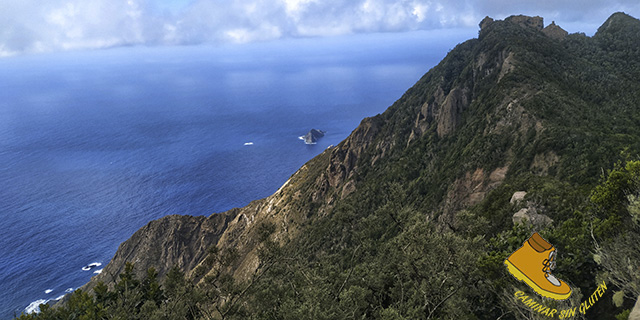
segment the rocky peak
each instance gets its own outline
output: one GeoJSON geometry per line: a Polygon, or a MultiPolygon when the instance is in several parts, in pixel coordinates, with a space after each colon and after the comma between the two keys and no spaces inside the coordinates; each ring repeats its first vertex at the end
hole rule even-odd
{"type": "Polygon", "coordinates": [[[532,28],[540,31],[543,30],[543,18],[539,16],[534,17],[522,15],[513,16],[507,17],[504,21],[510,22],[521,26],[527,28],[532,28]]]}
{"type": "Polygon", "coordinates": [[[594,37],[597,38],[605,38],[609,37],[620,38],[632,38],[632,41],[636,40],[640,31],[640,20],[637,19],[622,12],[618,12],[611,15],[598,29],[594,37]]]}
{"type": "Polygon", "coordinates": [[[613,29],[617,29],[624,25],[633,24],[640,24],[640,21],[627,14],[623,12],[616,12],[609,17],[598,30],[598,33],[609,30],[613,29]]]}
{"type": "Polygon", "coordinates": [[[557,25],[556,26],[555,21],[551,21],[553,22],[542,30],[543,33],[552,39],[561,40],[565,39],[568,34],[569,33],[557,25]]]}
{"type": "MultiPolygon", "coordinates": [[[[506,22],[521,26],[521,27],[540,31],[552,39],[561,40],[565,39],[568,34],[569,33],[553,22],[545,28],[544,26],[544,19],[538,15],[534,17],[522,15],[514,15],[504,19],[504,22],[506,22]]],[[[486,31],[489,26],[496,22],[495,20],[487,16],[479,24],[481,34],[486,31]]]]}
{"type": "Polygon", "coordinates": [[[493,19],[488,16],[487,16],[479,23],[480,30],[486,29],[488,26],[494,22],[494,19],[493,19]]]}

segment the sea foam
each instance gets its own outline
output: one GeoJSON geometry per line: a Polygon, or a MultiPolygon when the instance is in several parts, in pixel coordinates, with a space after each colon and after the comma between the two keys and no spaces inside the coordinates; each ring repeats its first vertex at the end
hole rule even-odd
{"type": "Polygon", "coordinates": [[[28,314],[35,313],[39,313],[40,311],[40,305],[43,304],[47,303],[49,300],[43,299],[39,299],[29,304],[25,309],[25,313],[28,314]]]}
{"type": "Polygon", "coordinates": [[[88,271],[94,268],[102,265],[102,263],[98,262],[94,262],[87,265],[82,268],[83,271],[88,271]]]}

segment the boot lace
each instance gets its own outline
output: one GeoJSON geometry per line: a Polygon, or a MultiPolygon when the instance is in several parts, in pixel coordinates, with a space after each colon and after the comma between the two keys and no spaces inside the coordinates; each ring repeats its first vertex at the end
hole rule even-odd
{"type": "Polygon", "coordinates": [[[549,254],[549,258],[543,260],[543,266],[542,270],[545,274],[546,279],[552,284],[555,286],[560,286],[561,284],[559,280],[554,276],[551,273],[552,270],[555,269],[556,264],[555,262],[555,258],[556,254],[554,250],[549,254]]]}
{"type": "Polygon", "coordinates": [[[555,267],[556,265],[555,257],[556,255],[554,250],[553,252],[551,252],[548,259],[544,259],[543,262],[543,267],[542,271],[546,273],[547,275],[548,276],[555,267]]]}

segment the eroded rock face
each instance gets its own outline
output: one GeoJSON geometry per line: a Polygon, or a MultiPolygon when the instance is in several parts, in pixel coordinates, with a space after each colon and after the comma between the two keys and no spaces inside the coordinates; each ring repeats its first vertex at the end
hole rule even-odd
{"type": "Polygon", "coordinates": [[[457,211],[479,203],[484,199],[487,193],[500,185],[504,180],[508,171],[509,165],[497,168],[490,172],[486,172],[481,167],[472,172],[468,172],[462,177],[454,181],[449,187],[447,194],[445,198],[444,209],[445,216],[457,211]]]}
{"type": "Polygon", "coordinates": [[[435,110],[436,115],[435,116],[437,123],[437,129],[438,136],[442,137],[449,134],[454,131],[458,124],[459,124],[462,112],[468,107],[470,102],[469,93],[470,90],[466,88],[461,88],[457,87],[457,88],[452,89],[445,99],[441,107],[437,110],[435,110]]]}
{"type": "Polygon", "coordinates": [[[542,32],[549,37],[553,39],[560,40],[564,40],[568,34],[569,33],[557,25],[553,21],[552,23],[543,29],[542,32]]]}
{"type": "Polygon", "coordinates": [[[344,142],[340,144],[331,151],[330,164],[327,170],[327,179],[331,187],[336,187],[350,178],[356,166],[357,161],[359,157],[370,145],[382,126],[382,123],[376,118],[366,118],[361,123],[344,142]]]}
{"type": "Polygon", "coordinates": [[[482,30],[486,28],[495,21],[493,20],[495,19],[488,17],[490,16],[486,16],[479,24],[480,30],[482,30]]]}
{"type": "Polygon", "coordinates": [[[543,18],[539,16],[532,17],[523,15],[518,15],[516,16],[511,16],[507,18],[505,18],[505,21],[508,21],[519,25],[526,28],[532,28],[538,30],[542,30],[544,25],[543,20],[543,18]]]}
{"type": "Polygon", "coordinates": [[[123,271],[126,262],[134,263],[136,276],[140,279],[144,277],[148,268],[153,267],[157,270],[159,278],[163,278],[172,267],[176,266],[183,270],[191,270],[205,258],[208,248],[216,245],[221,236],[226,229],[228,224],[234,217],[234,210],[222,214],[215,214],[209,217],[200,216],[196,217],[192,216],[173,215],[154,220],[133,234],[133,236],[121,244],[112,260],[104,269],[102,273],[94,277],[83,289],[91,289],[99,280],[109,284],[117,280],[117,276],[123,271]]]}
{"type": "Polygon", "coordinates": [[[413,130],[408,142],[410,142],[420,136],[432,126],[435,126],[438,137],[443,137],[452,133],[456,129],[460,122],[462,112],[469,107],[471,100],[471,90],[466,87],[455,87],[445,94],[443,90],[439,86],[430,102],[426,102],[422,107],[416,118],[413,130]]]}
{"type": "MultiPolygon", "coordinates": [[[[536,16],[534,17],[522,15],[515,16],[511,16],[504,19],[504,21],[513,23],[521,26],[525,28],[528,28],[540,31],[549,37],[558,40],[564,40],[569,33],[557,25],[556,25],[554,21],[546,27],[544,27],[544,21],[542,17],[536,16]]],[[[481,36],[485,30],[486,31],[488,27],[492,25],[495,21],[491,18],[487,16],[480,23],[480,30],[481,36]]]]}

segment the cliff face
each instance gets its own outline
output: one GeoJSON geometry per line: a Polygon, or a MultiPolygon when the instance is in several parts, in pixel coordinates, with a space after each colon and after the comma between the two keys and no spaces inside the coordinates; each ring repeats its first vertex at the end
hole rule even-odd
{"type": "MultiPolygon", "coordinates": [[[[319,304],[328,299],[320,310],[347,301],[365,301],[371,308],[356,314],[366,318],[379,314],[378,305],[399,310],[410,300],[403,292],[419,288],[414,297],[425,310],[401,309],[402,316],[423,315],[449,317],[460,312],[485,312],[487,317],[500,316],[498,309],[463,310],[453,302],[465,301],[467,294],[478,300],[482,293],[445,291],[458,285],[466,288],[469,272],[461,261],[474,261],[487,250],[507,250],[503,239],[516,236],[510,233],[515,208],[508,203],[514,191],[527,190],[542,213],[559,226],[570,216],[550,192],[558,192],[558,183],[581,194],[595,183],[602,169],[610,167],[614,156],[630,146],[640,147],[640,134],[636,134],[640,86],[632,80],[640,77],[638,57],[615,46],[637,48],[639,21],[616,13],[591,39],[582,35],[569,35],[554,23],[545,28],[541,17],[512,16],[500,22],[486,17],[481,23],[479,37],[458,45],[384,113],[364,120],[348,138],[306,163],[275,194],[244,207],[206,217],[170,216],[150,223],[124,242],[102,274],[92,279],[87,288],[100,281],[112,282],[123,269],[126,261],[134,262],[139,275],[152,265],[162,277],[171,266],[178,266],[195,281],[203,281],[203,274],[194,274],[197,268],[212,276],[223,267],[205,263],[208,248],[214,246],[221,250],[233,249],[239,259],[224,267],[238,281],[250,282],[264,265],[260,252],[266,237],[283,248],[279,273],[272,274],[268,288],[282,285],[278,302],[291,308],[319,304]],[[323,294],[313,295],[305,291],[310,287],[323,289],[323,294]],[[391,273],[369,279],[372,270],[391,273]],[[420,263],[421,259],[442,254],[436,261],[420,263]],[[428,297],[428,291],[439,286],[440,290],[428,297]],[[456,231],[468,238],[446,235],[456,231]],[[420,270],[433,270],[425,277],[420,270]],[[627,67],[606,69],[619,64],[627,67]],[[618,35],[617,30],[632,30],[618,35]],[[438,301],[443,296],[454,300],[438,301]],[[265,237],[264,226],[271,230],[265,237]],[[617,59],[624,52],[626,60],[617,59]]],[[[586,291],[588,278],[578,272],[590,265],[582,260],[580,267],[565,269],[565,275],[573,276],[586,291]]],[[[499,278],[500,258],[475,266],[499,278]]],[[[508,305],[497,292],[490,298],[497,304],[508,305]]],[[[357,307],[340,305],[334,315],[357,307]]],[[[473,284],[484,289],[484,277],[473,284]]],[[[589,253],[572,251],[575,258],[589,253]]]]}
{"type": "Polygon", "coordinates": [[[124,271],[125,262],[134,263],[136,267],[135,272],[139,278],[143,278],[147,269],[151,267],[155,268],[158,272],[159,277],[163,278],[170,269],[175,266],[183,270],[192,270],[204,259],[209,248],[216,245],[229,224],[235,216],[237,209],[221,214],[216,214],[209,217],[198,216],[200,217],[173,215],[152,221],[132,235],[129,239],[121,244],[109,264],[104,268],[102,273],[94,277],[84,289],[91,289],[99,280],[110,284],[118,280],[117,275],[124,271]]]}

